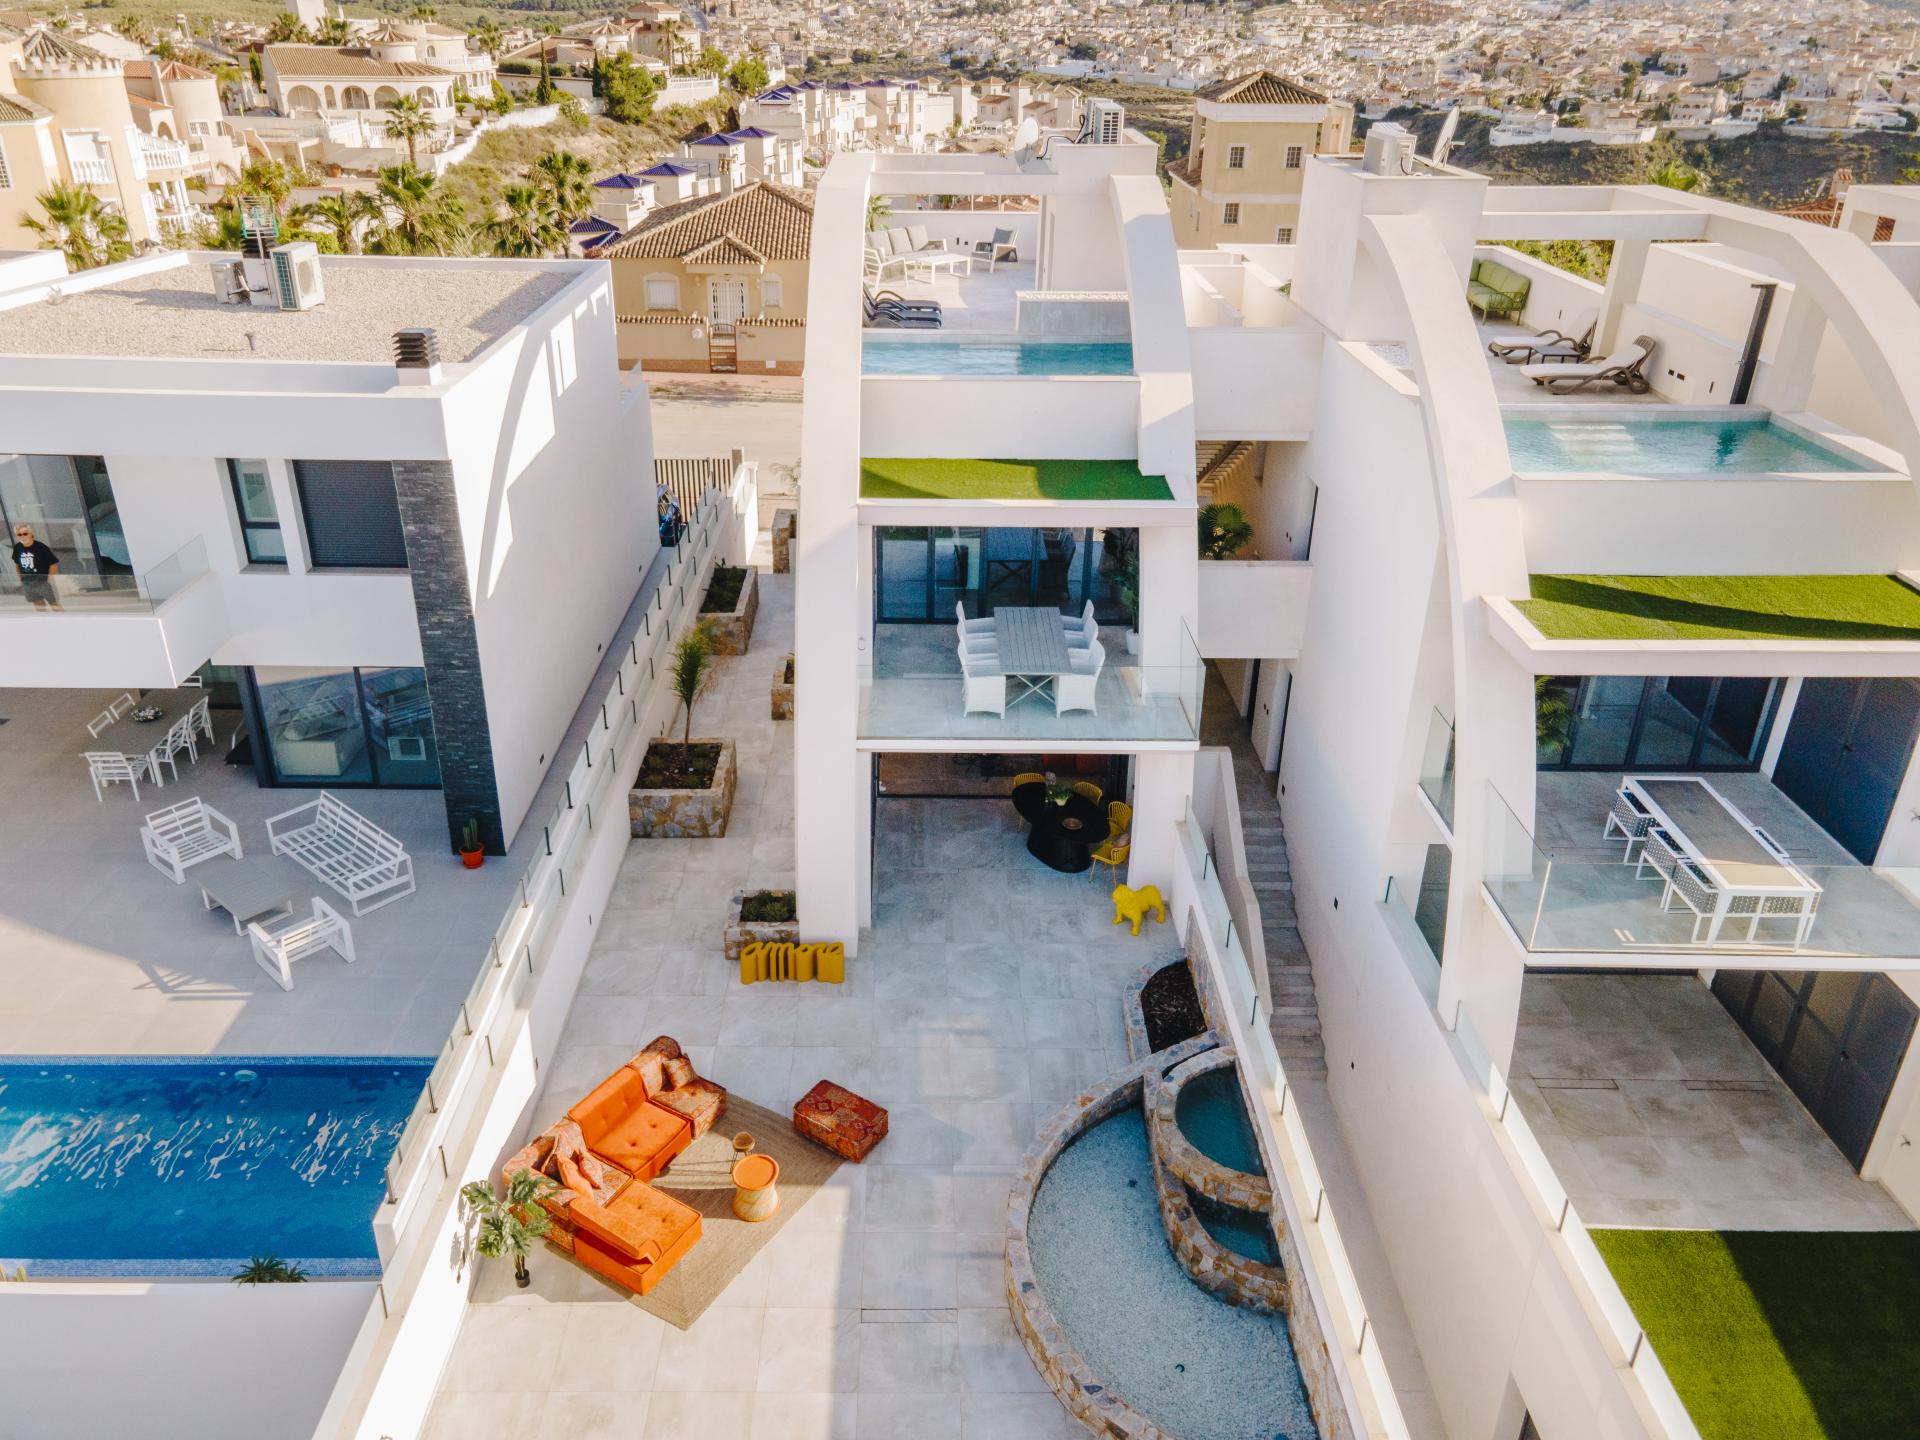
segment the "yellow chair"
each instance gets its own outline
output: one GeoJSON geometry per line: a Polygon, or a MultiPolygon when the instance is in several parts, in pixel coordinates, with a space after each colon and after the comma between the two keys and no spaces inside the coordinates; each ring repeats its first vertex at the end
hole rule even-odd
{"type": "Polygon", "coordinates": [[[1130,805],[1122,801],[1110,802],[1107,808],[1110,840],[1125,835],[1130,827],[1132,812],[1130,805]]]}
{"type": "Polygon", "coordinates": [[[1040,773],[1027,772],[1015,775],[1012,779],[1011,787],[1016,789],[1025,784],[1032,783],[1045,783],[1045,775],[1040,773]]]}
{"type": "Polygon", "coordinates": [[[1096,783],[1089,781],[1075,782],[1071,787],[1074,792],[1098,805],[1102,802],[1104,795],[1102,788],[1096,783]]]}
{"type": "MultiPolygon", "coordinates": [[[[1110,878],[1117,881],[1119,869],[1126,864],[1130,850],[1130,843],[1125,836],[1111,838],[1091,850],[1091,858],[1097,865],[1107,865],[1111,873],[1110,878]]],[[[1088,872],[1091,877],[1098,872],[1090,867],[1088,872]]]]}

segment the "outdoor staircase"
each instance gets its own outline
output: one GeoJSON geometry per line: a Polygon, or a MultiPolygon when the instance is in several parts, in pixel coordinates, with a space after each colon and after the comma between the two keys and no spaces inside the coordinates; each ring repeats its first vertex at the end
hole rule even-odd
{"type": "Polygon", "coordinates": [[[709,327],[709,370],[714,373],[738,373],[737,331],[735,325],[716,323],[709,327]]]}
{"type": "Polygon", "coordinates": [[[1209,664],[1202,710],[1203,744],[1225,746],[1230,750],[1247,874],[1257,900],[1272,1003],[1270,1029],[1278,1053],[1290,1077],[1325,1078],[1327,1071],[1311,965],[1298,930],[1287,846],[1273,776],[1263,770],[1247,729],[1216,669],[1209,664]]]}
{"type": "Polygon", "coordinates": [[[1212,503],[1218,486],[1226,483],[1230,490],[1251,477],[1254,447],[1249,441],[1230,442],[1199,442],[1196,446],[1197,490],[1201,503],[1212,503]]]}

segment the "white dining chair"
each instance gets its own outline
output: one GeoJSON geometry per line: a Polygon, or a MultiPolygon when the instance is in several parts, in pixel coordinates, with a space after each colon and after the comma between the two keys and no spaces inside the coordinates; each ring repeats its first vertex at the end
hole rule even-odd
{"type": "Polygon", "coordinates": [[[109,712],[117,719],[122,718],[136,708],[137,700],[133,692],[126,692],[109,706],[109,712]]]}
{"type": "Polygon", "coordinates": [[[110,710],[104,710],[88,723],[86,727],[91,737],[97,739],[107,729],[116,723],[118,717],[110,710]]]}
{"type": "Polygon", "coordinates": [[[963,714],[980,712],[993,713],[1004,718],[1006,707],[1007,677],[995,669],[989,672],[982,658],[971,654],[965,645],[960,645],[958,651],[963,677],[963,714]]]}
{"type": "Polygon", "coordinates": [[[1104,664],[1105,649],[1096,639],[1086,649],[1069,652],[1071,670],[1055,676],[1053,688],[1057,715],[1082,709],[1097,715],[1096,694],[1099,677],[1104,664]]]}
{"type": "Polygon", "coordinates": [[[1095,616],[1093,601],[1087,600],[1080,618],[1068,618],[1063,621],[1063,628],[1069,649],[1083,649],[1093,643],[1098,637],[1099,626],[1095,616]]]}
{"type": "Polygon", "coordinates": [[[139,799],[139,779],[151,777],[149,757],[142,755],[128,755],[117,752],[85,752],[82,757],[87,763],[97,802],[104,799],[103,786],[118,783],[126,783],[131,787],[135,800],[139,799]]]}
{"type": "MultiPolygon", "coordinates": [[[[210,716],[210,700],[203,698],[195,703],[189,712],[190,728],[203,733],[206,739],[211,742],[216,738],[210,716]]],[[[194,758],[197,764],[197,753],[194,758]]]]}
{"type": "Polygon", "coordinates": [[[958,629],[962,637],[973,636],[993,636],[998,632],[995,623],[991,618],[972,619],[966,616],[962,602],[956,601],[955,606],[958,629]]]}

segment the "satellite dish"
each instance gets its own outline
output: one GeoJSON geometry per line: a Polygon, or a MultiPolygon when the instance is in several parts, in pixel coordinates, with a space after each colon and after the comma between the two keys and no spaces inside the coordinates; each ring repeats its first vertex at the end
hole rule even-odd
{"type": "Polygon", "coordinates": [[[1035,119],[1030,117],[1022,119],[1016,130],[1012,142],[1013,156],[1018,164],[1024,167],[1032,158],[1040,138],[1039,127],[1035,119]]]}
{"type": "Polygon", "coordinates": [[[1445,165],[1458,128],[1460,112],[1457,106],[1450,109],[1435,141],[1432,152],[1432,163],[1437,166],[1445,165]]]}

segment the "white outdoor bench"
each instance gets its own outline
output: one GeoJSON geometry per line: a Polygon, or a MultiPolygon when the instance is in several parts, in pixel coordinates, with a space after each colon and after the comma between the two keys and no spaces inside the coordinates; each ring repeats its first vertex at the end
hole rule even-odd
{"type": "Polygon", "coordinates": [[[415,884],[411,860],[399,841],[324,790],[317,800],[270,818],[266,824],[273,852],[290,858],[349,900],[356,917],[413,893],[415,884]]]}
{"type": "Polygon", "coordinates": [[[324,950],[332,950],[351,964],[355,959],[351,930],[346,920],[324,901],[316,897],[312,900],[313,915],[271,931],[258,922],[249,923],[247,929],[255,961],[286,991],[292,990],[291,963],[324,950]]]}
{"type": "Polygon", "coordinates": [[[177,884],[184,883],[186,869],[223,855],[242,859],[242,849],[234,822],[197,797],[146,816],[140,835],[148,860],[177,884]]]}

